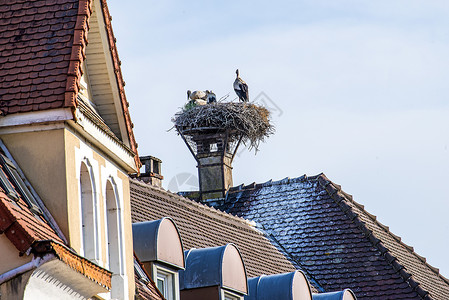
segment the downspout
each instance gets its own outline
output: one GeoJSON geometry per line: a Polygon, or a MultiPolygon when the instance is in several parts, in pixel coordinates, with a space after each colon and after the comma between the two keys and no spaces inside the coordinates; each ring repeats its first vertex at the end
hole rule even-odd
{"type": "Polygon", "coordinates": [[[0,285],[7,281],[11,280],[13,278],[26,272],[36,268],[45,263],[55,258],[55,254],[47,254],[42,257],[33,257],[33,259],[29,262],[16,268],[6,272],[0,275],[0,285]]]}

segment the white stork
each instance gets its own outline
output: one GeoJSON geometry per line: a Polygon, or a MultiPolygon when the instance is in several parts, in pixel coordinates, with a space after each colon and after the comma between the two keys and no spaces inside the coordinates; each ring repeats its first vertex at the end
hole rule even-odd
{"type": "Polygon", "coordinates": [[[202,91],[196,91],[190,92],[192,91],[188,90],[187,93],[188,98],[190,103],[194,103],[196,105],[203,105],[207,104],[207,102],[208,96],[206,92],[202,91]]]}
{"type": "Polygon", "coordinates": [[[213,103],[217,101],[216,98],[215,92],[214,94],[212,90],[206,90],[207,100],[207,102],[208,104],[213,103]]]}
{"type": "Polygon", "coordinates": [[[244,102],[248,102],[249,101],[249,97],[248,86],[239,76],[239,71],[237,68],[236,73],[237,77],[236,78],[233,85],[235,91],[239,99],[244,102]]]}

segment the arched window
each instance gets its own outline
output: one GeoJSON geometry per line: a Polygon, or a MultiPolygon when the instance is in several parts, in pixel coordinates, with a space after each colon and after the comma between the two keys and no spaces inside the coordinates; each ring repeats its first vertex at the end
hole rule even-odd
{"type": "Polygon", "coordinates": [[[106,225],[108,249],[108,260],[109,270],[113,273],[112,280],[112,289],[111,294],[112,298],[121,298],[126,291],[125,286],[124,273],[124,257],[123,240],[122,217],[122,213],[114,179],[111,177],[106,184],[106,225]]]}
{"type": "Polygon", "coordinates": [[[90,165],[88,161],[81,163],[80,174],[80,180],[81,224],[81,236],[82,240],[81,255],[90,260],[99,261],[99,248],[98,244],[99,240],[98,235],[98,223],[95,187],[90,165]]]}

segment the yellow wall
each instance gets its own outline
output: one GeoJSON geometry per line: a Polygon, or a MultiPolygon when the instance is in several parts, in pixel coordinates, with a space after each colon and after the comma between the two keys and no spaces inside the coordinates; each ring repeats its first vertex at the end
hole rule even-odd
{"type": "Polygon", "coordinates": [[[65,161],[65,152],[64,129],[10,134],[1,136],[3,141],[33,187],[41,198],[63,232],[67,238],[69,235],[69,226],[67,220],[67,207],[66,203],[67,195],[67,183],[65,161]]]}
{"type": "Polygon", "coordinates": [[[117,171],[118,176],[123,182],[123,186],[124,194],[123,192],[124,202],[124,216],[125,248],[128,253],[132,252],[132,255],[127,255],[126,259],[128,259],[126,263],[127,267],[126,273],[128,274],[128,279],[129,295],[130,299],[134,299],[134,287],[133,289],[135,283],[134,278],[134,262],[133,249],[132,228],[131,213],[130,196],[129,177],[124,173],[117,171]]]}
{"type": "Polygon", "coordinates": [[[0,251],[1,257],[0,270],[0,274],[16,268],[31,261],[32,256],[22,255],[24,256],[19,256],[19,252],[11,242],[6,236],[5,234],[0,234],[0,251]]]}
{"type": "MultiPolygon", "coordinates": [[[[96,181],[100,186],[97,187],[99,206],[101,253],[101,260],[100,265],[105,266],[107,258],[105,202],[106,196],[101,184],[107,175],[102,175],[102,171],[108,161],[116,168],[115,176],[122,181],[122,185],[124,224],[124,239],[126,254],[126,273],[128,280],[129,299],[134,299],[134,275],[133,262],[132,231],[129,184],[128,175],[96,148],[85,142],[84,138],[80,137],[77,132],[68,127],[60,129],[2,135],[1,137],[5,144],[25,175],[41,198],[68,240],[71,247],[80,254],[81,246],[81,228],[79,184],[79,152],[88,151],[98,170],[96,181]]],[[[2,253],[2,246],[0,242],[0,253],[2,253]]]]}
{"type": "Polygon", "coordinates": [[[68,214],[69,234],[66,235],[72,248],[79,252],[81,247],[81,225],[80,210],[79,180],[79,174],[80,170],[76,167],[75,148],[80,148],[80,140],[72,133],[68,130],[64,130],[65,154],[66,163],[65,168],[65,177],[67,180],[67,193],[66,197],[67,201],[68,214]]]}

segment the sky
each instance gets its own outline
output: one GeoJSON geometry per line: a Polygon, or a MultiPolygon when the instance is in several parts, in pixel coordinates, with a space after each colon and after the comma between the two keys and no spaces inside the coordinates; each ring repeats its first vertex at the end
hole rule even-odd
{"type": "Polygon", "coordinates": [[[112,0],[108,2],[122,66],[139,154],[156,156],[162,160],[163,186],[173,191],[194,189],[197,174],[196,163],[180,137],[172,129],[171,117],[186,103],[186,90],[213,90],[218,98],[228,95],[228,101],[236,98],[232,85],[237,67],[249,86],[250,100],[266,105],[270,109],[276,133],[260,146],[259,152],[240,149],[233,163],[233,185],[257,183],[323,173],[387,226],[445,276],[449,278],[449,149],[449,2],[444,1],[382,1],[349,0],[277,1],[195,1],[112,0]]]}

